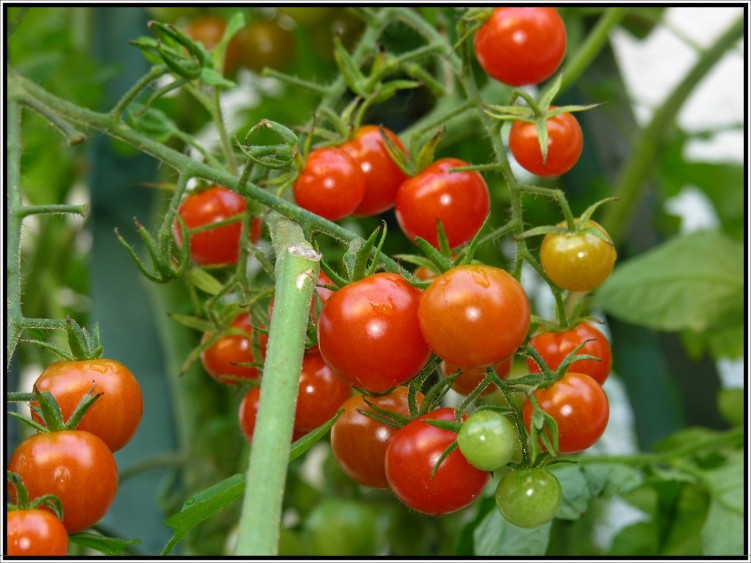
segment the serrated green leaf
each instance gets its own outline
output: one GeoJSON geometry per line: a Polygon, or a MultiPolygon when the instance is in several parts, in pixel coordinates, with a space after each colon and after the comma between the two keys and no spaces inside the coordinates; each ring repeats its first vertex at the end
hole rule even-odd
{"type": "Polygon", "coordinates": [[[742,314],[744,303],[743,245],[716,231],[702,231],[673,239],[618,266],[610,277],[595,293],[592,305],[623,321],[659,330],[672,331],[687,329],[701,331],[726,323],[742,314]]]}

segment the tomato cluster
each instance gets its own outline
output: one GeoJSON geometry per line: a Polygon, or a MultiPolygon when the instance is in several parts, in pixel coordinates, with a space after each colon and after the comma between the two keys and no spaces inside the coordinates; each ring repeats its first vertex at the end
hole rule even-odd
{"type": "MultiPolygon", "coordinates": [[[[36,393],[49,393],[63,420],[52,422],[39,414],[46,412],[34,400],[31,404],[35,423],[44,430],[24,440],[13,452],[8,462],[8,471],[18,476],[30,501],[51,495],[59,500],[62,510],[62,520],[47,506],[31,510],[20,508],[11,512],[8,521],[9,553],[15,555],[62,555],[67,553],[68,534],[85,530],[98,522],[112,506],[118,488],[119,474],[113,453],[126,445],[133,437],[140,423],[143,411],[143,399],[139,383],[127,367],[111,359],[60,360],[48,366],[33,385],[36,393]],[[93,396],[98,396],[85,412],[77,425],[73,426],[72,417],[81,404],[93,396]]],[[[16,489],[10,489],[13,502],[21,500],[16,489]]]]}

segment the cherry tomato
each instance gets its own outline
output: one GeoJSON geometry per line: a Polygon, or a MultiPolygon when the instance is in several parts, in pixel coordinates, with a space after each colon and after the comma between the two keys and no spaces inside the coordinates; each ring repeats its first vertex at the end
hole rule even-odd
{"type": "Polygon", "coordinates": [[[506,417],[501,414],[491,410],[480,410],[470,414],[463,424],[457,435],[457,442],[459,449],[468,461],[475,467],[484,471],[495,471],[505,466],[517,455],[520,449],[519,437],[514,423],[506,417]]]}
{"type": "Polygon", "coordinates": [[[577,119],[570,113],[561,113],[547,120],[548,139],[547,144],[547,156],[544,161],[535,124],[522,121],[513,121],[509,136],[509,147],[516,160],[523,168],[532,173],[544,177],[552,177],[559,176],[569,171],[578,161],[583,148],[583,134],[577,119]]]}
{"type": "Polygon", "coordinates": [[[63,523],[68,533],[74,533],[90,527],[101,519],[114,501],[118,485],[118,470],[113,454],[104,441],[89,432],[77,430],[66,430],[35,435],[22,442],[13,453],[8,463],[8,470],[19,474],[28,491],[30,500],[49,493],[57,496],[62,503],[64,515],[63,523]]]}
{"type": "MultiPolygon", "coordinates": [[[[379,214],[393,207],[395,203],[397,193],[402,183],[407,179],[407,175],[402,171],[392,159],[384,146],[378,127],[373,125],[367,125],[360,128],[352,139],[341,145],[341,149],[346,151],[358,162],[365,177],[365,193],[362,201],[355,210],[354,215],[359,216],[367,216],[379,214]]],[[[384,128],[384,133],[406,154],[406,150],[396,134],[389,130],[384,128]]]]}
{"type": "Polygon", "coordinates": [[[541,468],[523,468],[506,473],[500,480],[496,490],[496,502],[500,512],[507,521],[516,526],[524,528],[535,528],[553,519],[561,506],[563,497],[561,486],[557,478],[548,470],[541,468]]]}
{"type": "MultiPolygon", "coordinates": [[[[253,349],[253,328],[250,323],[250,317],[248,313],[240,313],[229,326],[247,333],[247,337],[234,334],[229,334],[222,336],[213,344],[201,353],[201,360],[208,374],[222,383],[233,385],[243,380],[256,380],[260,374],[259,370],[256,366],[248,365],[257,362],[253,349]]],[[[266,334],[259,334],[259,345],[263,356],[268,338],[266,334]]],[[[208,340],[210,335],[204,335],[204,341],[208,340]]]]}
{"type": "MultiPolygon", "coordinates": [[[[551,369],[556,370],[567,356],[578,346],[584,342],[589,341],[578,351],[576,355],[590,355],[600,358],[600,361],[592,360],[580,360],[573,363],[568,367],[569,371],[587,374],[602,385],[609,375],[612,365],[612,356],[610,344],[605,336],[590,323],[583,322],[571,329],[559,332],[542,332],[530,340],[530,345],[536,349],[551,369]]],[[[536,362],[531,358],[527,358],[528,367],[532,373],[538,373],[542,371],[536,362]]]]}
{"type": "MultiPolygon", "coordinates": [[[[600,384],[588,375],[573,372],[569,372],[549,387],[535,391],[534,395],[540,407],[556,421],[558,428],[559,450],[562,454],[579,452],[592,446],[603,434],[609,419],[609,403],[607,397],[600,384]]],[[[527,428],[531,429],[531,421],[534,409],[531,403],[528,399],[523,408],[523,417],[527,428]]]]}
{"type": "MultiPolygon", "coordinates": [[[[57,401],[66,422],[84,396],[93,390],[94,394],[103,393],[86,412],[76,429],[87,431],[100,437],[113,452],[119,450],[131,440],[139,426],[143,411],[143,399],[140,385],[130,370],[119,362],[107,359],[96,359],[77,361],[58,361],[48,366],[35,382],[35,388],[40,392],[49,391],[57,401]]],[[[33,415],[36,420],[42,422],[38,416],[33,415]]]]}
{"type": "Polygon", "coordinates": [[[437,219],[441,221],[450,245],[453,248],[471,240],[479,230],[489,213],[490,199],[487,184],[478,172],[448,172],[453,168],[469,166],[467,162],[453,158],[444,158],[433,163],[417,175],[405,181],[397,193],[396,204],[396,217],[401,228],[407,237],[413,240],[419,236],[438,248],[438,240],[437,219]]]}
{"type": "MultiPolygon", "coordinates": [[[[202,42],[207,50],[212,51],[222,38],[225,32],[227,24],[227,20],[222,16],[207,14],[203,14],[191,20],[186,30],[186,34],[193,40],[202,42]]],[[[234,75],[241,63],[243,55],[241,46],[237,40],[237,35],[235,35],[228,45],[225,56],[224,67],[224,75],[229,76],[234,75]]]]}
{"type": "Polygon", "coordinates": [[[600,231],[607,238],[608,242],[590,233],[550,233],[544,236],[540,251],[541,265],[548,276],[559,288],[571,291],[589,291],[597,287],[605,281],[612,272],[617,254],[607,232],[595,221],[588,220],[585,227],[592,227],[600,231]]]}
{"type": "Polygon", "coordinates": [[[458,448],[445,457],[433,476],[434,468],[441,455],[456,439],[456,433],[427,424],[424,420],[455,420],[455,411],[451,408],[440,408],[417,418],[406,425],[393,435],[387,447],[385,461],[386,476],[391,489],[402,502],[414,510],[427,514],[444,514],[456,511],[469,505],[481,492],[489,478],[489,474],[472,466],[458,448]]]}
{"type": "MultiPolygon", "coordinates": [[[[409,416],[408,395],[408,387],[399,386],[384,395],[370,396],[358,394],[350,398],[342,405],[344,411],[331,429],[331,446],[333,454],[343,471],[359,484],[373,488],[385,489],[389,487],[385,472],[385,459],[386,449],[391,438],[397,429],[360,412],[376,412],[367,404],[407,417],[409,416]]],[[[418,392],[416,399],[418,408],[422,403],[424,396],[418,392]]]]}
{"type": "Polygon", "coordinates": [[[69,542],[67,532],[61,521],[52,513],[46,510],[36,509],[29,510],[15,510],[8,512],[6,521],[8,556],[62,556],[67,555],[69,542]]]}
{"type": "Polygon", "coordinates": [[[336,147],[321,147],[310,152],[304,168],[295,182],[293,190],[296,203],[301,207],[332,221],[339,220],[352,214],[362,202],[365,192],[366,179],[358,163],[348,152],[336,147]]]}
{"type": "MultiPolygon", "coordinates": [[[[461,370],[460,374],[454,381],[451,388],[458,393],[467,396],[483,381],[486,375],[486,367],[461,367],[446,361],[441,362],[441,370],[444,378],[454,374],[457,370],[461,370]]],[[[502,379],[506,379],[510,371],[513,359],[509,357],[493,365],[496,372],[502,379]]],[[[498,387],[494,384],[489,384],[481,394],[481,396],[487,396],[498,390],[498,387]]]]}
{"type": "Polygon", "coordinates": [[[405,382],[417,374],[430,357],[430,351],[420,331],[417,314],[422,292],[409,284],[401,276],[391,273],[377,273],[350,284],[336,291],[324,304],[321,310],[318,323],[318,343],[323,358],[335,373],[356,387],[376,393],[382,392],[405,382]]]}
{"type": "MultiPolygon", "coordinates": [[[[207,190],[189,195],[180,205],[178,212],[185,222],[189,230],[229,219],[246,212],[245,198],[222,186],[214,186],[207,190]]],[[[196,264],[202,265],[235,264],[238,260],[242,222],[239,221],[192,234],[189,238],[191,257],[196,264]]],[[[255,243],[260,238],[261,222],[257,217],[252,220],[250,240],[255,243]]],[[[183,245],[182,234],[179,224],[175,222],[172,230],[179,245],[183,245]]]]}
{"type": "Polygon", "coordinates": [[[565,54],[567,39],[565,25],[555,8],[531,7],[494,8],[489,20],[480,27],[475,35],[474,49],[479,62],[488,75],[499,81],[512,86],[520,86],[537,84],[551,77],[560,65],[565,54]]]}
{"type": "MultiPolygon", "coordinates": [[[[323,270],[319,270],[319,275],[317,284],[315,290],[316,292],[313,296],[310,307],[311,311],[311,319],[315,324],[317,321],[319,309],[322,305],[335,291],[323,286],[331,286],[335,285],[329,277],[323,270]]],[[[272,321],[275,298],[273,295],[269,304],[268,312],[269,316],[269,321],[272,321]]]]}
{"type": "Polygon", "coordinates": [[[352,388],[348,383],[334,374],[317,351],[309,351],[304,355],[300,379],[294,426],[296,431],[305,434],[317,428],[332,418],[337,412],[344,402],[352,396],[352,388]]]}
{"type": "Polygon", "coordinates": [[[307,516],[303,524],[303,535],[309,548],[308,555],[321,556],[372,556],[379,552],[382,533],[380,529],[379,508],[364,501],[327,497],[315,506],[307,516]]]}
{"type": "Polygon", "coordinates": [[[295,39],[293,34],[272,20],[252,20],[234,36],[232,41],[237,43],[238,59],[238,64],[256,72],[260,72],[266,67],[279,70],[287,68],[294,58],[295,48],[295,39]]]}
{"type": "Polygon", "coordinates": [[[451,269],[436,278],[423,294],[418,311],[419,321],[423,336],[432,350],[441,358],[453,364],[465,367],[479,367],[491,365],[506,359],[513,355],[526,338],[530,320],[530,309],[525,290],[511,275],[499,268],[481,265],[463,265],[451,269]]]}

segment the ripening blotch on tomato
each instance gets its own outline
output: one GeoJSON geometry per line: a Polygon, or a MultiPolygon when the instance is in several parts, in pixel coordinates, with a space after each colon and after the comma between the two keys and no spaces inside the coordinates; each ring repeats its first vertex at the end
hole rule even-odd
{"type": "Polygon", "coordinates": [[[300,207],[334,222],[353,214],[364,198],[366,186],[366,178],[357,161],[346,151],[337,147],[322,147],[311,151],[306,160],[305,165],[294,184],[293,191],[295,201],[300,207]]]}
{"type": "MultiPolygon", "coordinates": [[[[246,212],[246,201],[242,196],[222,186],[214,186],[206,190],[191,194],[182,201],[178,210],[188,229],[194,229],[236,217],[246,212]]],[[[189,241],[191,259],[198,265],[207,265],[236,264],[239,256],[242,221],[238,221],[190,234],[189,241]]],[[[250,240],[254,243],[259,240],[261,232],[261,220],[257,217],[253,217],[251,224],[250,240]]],[[[183,245],[182,232],[176,220],[172,228],[179,247],[183,245]]]]}
{"type": "MultiPolygon", "coordinates": [[[[385,471],[385,461],[386,449],[391,438],[398,429],[368,416],[365,412],[374,412],[368,403],[378,408],[393,412],[405,417],[409,416],[408,387],[399,386],[385,394],[372,396],[357,394],[346,401],[342,406],[344,411],[331,429],[331,443],[332,453],[342,469],[348,476],[361,485],[384,490],[389,487],[385,471]]],[[[420,406],[424,398],[423,394],[418,392],[416,396],[416,405],[420,406]]]]}
{"type": "MultiPolygon", "coordinates": [[[[585,343],[583,347],[578,350],[577,355],[588,355],[596,357],[601,360],[579,360],[574,362],[569,366],[568,371],[587,374],[602,385],[609,375],[612,365],[612,354],[610,344],[605,336],[589,322],[583,322],[570,329],[562,331],[551,331],[543,332],[533,337],[528,343],[541,355],[543,359],[552,370],[556,370],[567,356],[581,344],[585,343]]],[[[542,371],[535,360],[527,358],[528,367],[532,373],[538,373],[542,371]]]]}
{"type": "Polygon", "coordinates": [[[451,269],[437,277],[424,292],[420,304],[418,314],[421,331],[432,351],[442,359],[459,366],[468,367],[481,367],[491,365],[511,357],[526,339],[530,323],[530,309],[527,295],[519,282],[503,269],[485,265],[462,265],[451,269]]]}
{"type": "MultiPolygon", "coordinates": [[[[74,361],[58,361],[49,365],[35,382],[35,388],[40,392],[50,392],[60,406],[63,420],[67,421],[82,399],[90,392],[102,394],[86,412],[76,429],[90,432],[101,438],[113,452],[125,446],[136,433],[143,414],[143,399],[140,385],[131,371],[125,366],[117,361],[105,359],[74,361]]],[[[37,415],[33,414],[35,420],[42,421],[37,415]]]]}
{"type": "MultiPolygon", "coordinates": [[[[339,148],[347,152],[358,162],[365,178],[365,190],[363,199],[354,211],[354,216],[369,216],[378,214],[390,209],[395,205],[396,195],[402,183],[406,180],[407,176],[392,159],[385,147],[378,127],[374,125],[366,125],[359,128],[352,139],[342,144],[339,148]]],[[[406,150],[397,135],[384,127],[383,132],[406,154],[406,150]]]]}
{"type": "Polygon", "coordinates": [[[563,113],[554,116],[546,121],[548,134],[546,159],[543,159],[536,124],[522,121],[513,121],[509,135],[509,147],[514,157],[523,168],[532,173],[542,177],[554,177],[562,175],[572,169],[579,159],[583,148],[583,134],[577,119],[570,113],[563,113]]]}
{"type": "Polygon", "coordinates": [[[395,211],[398,223],[407,237],[412,240],[419,236],[438,248],[438,234],[437,221],[440,220],[446,234],[450,247],[454,248],[469,241],[476,235],[489,213],[490,199],[488,187],[481,175],[474,171],[450,172],[451,169],[469,166],[467,162],[454,158],[446,158],[436,161],[415,176],[406,180],[401,186],[397,194],[395,211]]]}
{"type": "MultiPolygon", "coordinates": [[[[617,255],[614,245],[605,229],[593,220],[589,220],[582,227],[597,229],[606,240],[588,232],[549,233],[544,236],[540,251],[540,261],[543,269],[550,279],[561,289],[580,292],[590,291],[603,283],[612,273],[617,255]]],[[[563,222],[557,226],[564,226],[563,222]]]]}
{"type": "MultiPolygon", "coordinates": [[[[599,383],[587,375],[568,371],[564,376],[549,387],[535,391],[534,396],[542,410],[555,419],[558,428],[559,450],[561,454],[575,453],[589,448],[600,438],[606,429],[609,418],[609,403],[606,394],[599,383]]],[[[530,430],[534,407],[528,399],[523,408],[523,416],[526,427],[530,430]]]]}
{"type": "Polygon", "coordinates": [[[535,7],[508,7],[494,9],[490,18],[475,33],[474,47],[477,58],[481,66],[490,77],[511,86],[521,86],[538,84],[550,78],[560,66],[566,52],[567,36],[563,21],[555,8],[535,7]]]}
{"type": "Polygon", "coordinates": [[[430,357],[430,351],[421,333],[418,318],[418,309],[422,293],[397,274],[384,272],[374,274],[352,283],[334,292],[324,304],[320,312],[317,328],[319,349],[324,359],[334,372],[355,387],[373,392],[382,392],[408,381],[420,371],[430,357]]]}
{"type": "Polygon", "coordinates": [[[457,433],[430,425],[424,420],[435,420],[454,421],[456,413],[453,408],[440,408],[417,418],[398,430],[392,437],[387,447],[385,461],[386,475],[390,487],[400,501],[413,509],[426,514],[447,514],[468,506],[481,492],[491,475],[471,465],[458,448],[445,457],[433,476],[434,469],[441,455],[457,438],[457,433]]]}

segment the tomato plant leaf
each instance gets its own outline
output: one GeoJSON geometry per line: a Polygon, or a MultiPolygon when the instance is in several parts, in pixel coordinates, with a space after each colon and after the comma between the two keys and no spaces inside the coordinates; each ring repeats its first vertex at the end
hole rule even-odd
{"type": "Polygon", "coordinates": [[[87,532],[80,532],[69,536],[70,543],[98,551],[106,555],[115,556],[124,554],[130,546],[140,544],[142,540],[125,540],[87,532]]]}
{"type": "Polygon", "coordinates": [[[701,535],[705,555],[742,555],[744,551],[744,501],[746,497],[744,480],[747,476],[744,463],[745,455],[743,451],[735,450],[726,460],[725,464],[717,468],[701,473],[702,479],[709,489],[711,496],[709,511],[701,535]]]}
{"type": "Polygon", "coordinates": [[[725,324],[741,315],[744,308],[743,246],[720,232],[703,231],[675,238],[618,266],[610,277],[596,292],[592,305],[603,310],[621,320],[659,330],[674,331],[689,329],[700,331],[725,324]]]}
{"type": "Polygon", "coordinates": [[[493,510],[488,513],[475,529],[474,535],[475,555],[486,556],[496,555],[511,556],[517,555],[524,556],[540,556],[546,553],[549,541],[551,526],[550,522],[538,527],[529,529],[521,528],[508,523],[497,510],[493,510]]]}

